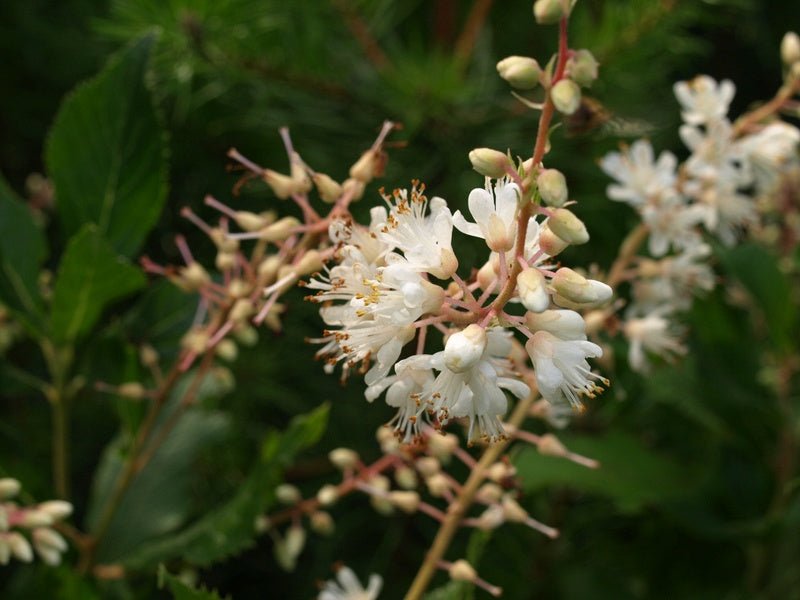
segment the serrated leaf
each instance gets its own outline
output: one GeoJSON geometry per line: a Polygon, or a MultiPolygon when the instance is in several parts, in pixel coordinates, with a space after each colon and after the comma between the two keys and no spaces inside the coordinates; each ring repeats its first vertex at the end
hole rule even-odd
{"type": "Polygon", "coordinates": [[[136,290],[145,284],[145,278],[141,271],[115,252],[99,233],[95,225],[85,225],[69,242],[61,260],[53,294],[51,321],[51,331],[55,340],[61,342],[71,342],[88,332],[92,328],[103,309],[110,303],[136,290]]]}
{"type": "Polygon", "coordinates": [[[0,301],[14,312],[16,318],[32,332],[41,333],[43,320],[43,303],[39,292],[38,281],[39,272],[47,251],[46,242],[43,233],[35,222],[31,213],[22,201],[18,199],[0,174],[0,301]]]}
{"type": "Polygon", "coordinates": [[[203,588],[198,588],[185,582],[179,578],[169,573],[164,565],[159,565],[158,572],[158,585],[159,589],[163,589],[168,588],[174,600],[223,600],[216,591],[203,588]]]}
{"type": "MultiPolygon", "coordinates": [[[[120,560],[137,549],[146,541],[175,530],[183,524],[191,512],[190,487],[192,476],[192,465],[201,451],[209,446],[220,442],[229,431],[230,423],[225,414],[191,410],[184,415],[127,490],[98,549],[97,560],[107,563],[120,560]]],[[[87,520],[87,525],[90,531],[96,527],[125,462],[125,439],[117,438],[106,448],[96,473],[87,520]]]]}
{"type": "Polygon", "coordinates": [[[144,82],[148,57],[155,38],[152,33],[137,41],[110,61],[101,73],[75,90],[63,103],[50,133],[45,155],[48,172],[54,183],[59,217],[66,233],[73,236],[85,223],[95,223],[117,252],[130,256],[136,252],[159,216],[166,197],[167,164],[165,135],[159,124],[152,100],[144,82]]]}
{"type": "Polygon", "coordinates": [[[254,524],[256,518],[265,512],[274,502],[274,489],[280,482],[282,470],[291,463],[296,453],[316,443],[324,432],[327,425],[329,408],[326,403],[310,413],[296,417],[284,433],[271,432],[264,441],[260,458],[252,471],[235,496],[223,506],[204,517],[180,533],[152,543],[124,560],[126,567],[135,569],[149,566],[174,557],[181,557],[184,561],[197,566],[205,566],[242,551],[251,545],[256,535],[254,524]]]}
{"type": "Polygon", "coordinates": [[[647,448],[633,436],[622,433],[611,433],[601,437],[559,435],[564,444],[573,451],[598,460],[601,465],[599,469],[589,469],[561,458],[540,455],[535,449],[524,449],[514,461],[525,489],[531,491],[561,485],[583,492],[606,496],[615,502],[621,511],[634,513],[647,505],[654,505],[677,498],[689,489],[687,473],[677,464],[647,448]]]}

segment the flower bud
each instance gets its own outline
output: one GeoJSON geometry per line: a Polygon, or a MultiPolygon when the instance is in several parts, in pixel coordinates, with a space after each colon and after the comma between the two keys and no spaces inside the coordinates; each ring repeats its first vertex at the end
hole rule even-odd
{"type": "Polygon", "coordinates": [[[487,531],[495,529],[502,525],[505,521],[505,515],[502,507],[498,504],[491,504],[477,519],[477,527],[483,531],[487,531]]]}
{"type": "Polygon", "coordinates": [[[18,480],[11,478],[0,478],[0,500],[5,500],[13,497],[17,495],[21,489],[21,485],[18,480]]]}
{"type": "Polygon", "coordinates": [[[573,5],[575,4],[575,0],[537,0],[533,4],[533,16],[536,17],[536,22],[542,25],[548,25],[552,23],[557,23],[563,17],[568,17],[573,5]]]}
{"type": "Polygon", "coordinates": [[[196,291],[211,281],[210,276],[201,264],[195,261],[186,266],[179,269],[179,273],[180,281],[176,282],[180,287],[188,291],[196,291]]]}
{"type": "Polygon", "coordinates": [[[342,196],[344,187],[327,175],[322,173],[315,173],[312,178],[321,199],[325,202],[331,204],[335,202],[342,196]]]}
{"type": "Polygon", "coordinates": [[[441,465],[438,459],[431,457],[421,457],[416,460],[416,469],[425,477],[429,477],[441,471],[441,465]]]}
{"type": "Polygon", "coordinates": [[[569,79],[562,79],[555,84],[550,92],[551,98],[556,109],[560,112],[567,115],[571,115],[579,108],[581,99],[581,92],[579,86],[573,81],[569,79]]]}
{"type": "Polygon", "coordinates": [[[413,491],[390,491],[388,498],[391,503],[402,511],[410,514],[416,512],[421,501],[418,493],[413,491]]]}
{"type": "Polygon", "coordinates": [[[312,249],[307,251],[294,267],[294,271],[300,276],[307,275],[318,271],[322,269],[323,265],[319,251],[315,249],[312,249]]]}
{"type": "Polygon", "coordinates": [[[155,348],[148,344],[143,344],[140,348],[139,353],[139,357],[142,364],[147,367],[153,367],[157,365],[159,361],[159,355],[155,348]]]}
{"type": "Polygon", "coordinates": [[[435,497],[441,497],[449,490],[450,486],[446,476],[441,473],[436,473],[425,480],[426,485],[430,494],[435,497]]]}
{"type": "Polygon", "coordinates": [[[506,175],[507,169],[511,168],[512,164],[509,158],[506,154],[499,151],[488,148],[478,148],[473,150],[469,154],[469,159],[475,171],[483,175],[492,178],[501,178],[506,175]]]}
{"type": "Polygon", "coordinates": [[[143,398],[147,392],[145,388],[140,382],[127,382],[118,386],[116,390],[118,395],[123,397],[137,400],[143,398]]]}
{"type": "Polygon", "coordinates": [[[308,175],[304,164],[302,160],[296,152],[293,152],[291,159],[291,178],[294,184],[294,193],[306,193],[312,189],[312,183],[308,175]]]}
{"type": "Polygon", "coordinates": [[[275,488],[275,493],[277,500],[283,504],[290,505],[298,503],[302,498],[300,491],[295,485],[284,483],[275,488]]]}
{"type": "Polygon", "coordinates": [[[559,254],[568,247],[568,243],[554,233],[549,227],[546,220],[540,228],[539,245],[541,250],[551,257],[559,254]]]}
{"type": "Polygon", "coordinates": [[[334,485],[330,484],[326,484],[319,489],[316,496],[321,506],[327,506],[331,505],[337,501],[339,496],[338,488],[334,485]]]}
{"type": "Polygon", "coordinates": [[[487,337],[485,330],[477,324],[471,324],[463,330],[450,336],[445,344],[444,355],[444,362],[448,369],[455,373],[462,373],[473,367],[480,359],[486,347],[487,337]]]}
{"type": "Polygon", "coordinates": [[[537,444],[537,449],[540,454],[547,456],[563,457],[568,454],[568,450],[563,444],[555,435],[549,433],[541,436],[537,444]]]}
{"type": "Polygon", "coordinates": [[[781,58],[785,65],[791,66],[795,63],[800,62],[800,36],[796,33],[792,31],[788,31],[783,38],[780,47],[780,52],[781,58]]]}
{"type": "Polygon", "coordinates": [[[487,482],[482,485],[478,490],[476,494],[476,501],[486,504],[493,504],[499,501],[502,496],[503,492],[502,488],[495,483],[487,482]]]}
{"type": "Polygon", "coordinates": [[[613,292],[609,286],[599,281],[587,279],[571,269],[564,267],[557,271],[551,282],[551,286],[558,294],[568,301],[579,304],[591,304],[603,302],[611,298],[613,292]]]}
{"type": "Polygon", "coordinates": [[[527,268],[522,270],[517,279],[517,288],[520,299],[525,308],[535,313],[539,313],[546,310],[550,304],[550,297],[546,288],[544,275],[537,268],[527,268]]]}
{"type": "Polygon", "coordinates": [[[529,57],[515,56],[510,56],[497,63],[496,67],[501,77],[516,88],[525,90],[534,88],[539,84],[539,80],[541,73],[541,69],[538,63],[535,59],[529,57]]]}
{"type": "Polygon", "coordinates": [[[570,244],[580,245],[589,241],[589,234],[583,222],[567,209],[563,208],[556,209],[548,220],[548,228],[559,237],[570,244]]]}
{"type": "Polygon", "coordinates": [[[539,193],[543,201],[550,206],[561,207],[567,201],[568,195],[568,189],[564,175],[559,171],[555,169],[544,169],[538,174],[536,183],[539,193]]]}
{"type": "Polygon", "coordinates": [[[347,448],[337,448],[329,452],[328,457],[330,461],[334,466],[342,471],[352,469],[359,463],[359,457],[358,453],[351,449],[347,448]]]}
{"type": "Polygon", "coordinates": [[[363,153],[361,157],[352,166],[349,171],[350,176],[355,179],[364,183],[368,183],[375,177],[378,163],[378,151],[371,149],[363,153]]]}
{"type": "Polygon", "coordinates": [[[318,534],[327,536],[334,532],[335,525],[334,520],[330,514],[324,511],[315,511],[309,516],[309,521],[311,529],[318,534]]]}
{"type": "Polygon", "coordinates": [[[33,552],[30,544],[24,536],[15,531],[5,534],[5,540],[12,555],[18,560],[22,562],[29,563],[33,560],[33,552]]]}
{"type": "Polygon", "coordinates": [[[401,488],[408,490],[416,488],[418,481],[416,473],[413,469],[404,465],[399,467],[395,471],[394,476],[397,483],[401,488]]]}
{"type": "Polygon", "coordinates": [[[278,198],[282,200],[286,199],[294,193],[296,184],[294,180],[289,176],[273,171],[269,169],[265,169],[262,176],[264,180],[278,198]]]}
{"type": "Polygon", "coordinates": [[[365,188],[365,183],[355,178],[351,177],[344,181],[343,186],[343,193],[350,195],[353,201],[359,201],[363,196],[365,188]]]}
{"type": "Polygon", "coordinates": [[[257,231],[270,224],[270,219],[260,215],[247,211],[236,211],[234,219],[238,226],[242,229],[248,232],[252,232],[257,231]]]}
{"type": "Polygon", "coordinates": [[[60,552],[65,552],[68,548],[67,542],[65,540],[61,535],[54,530],[48,527],[39,527],[34,530],[32,534],[34,543],[37,547],[44,547],[51,548],[60,552]]]}
{"type": "Polygon", "coordinates": [[[566,67],[566,71],[570,79],[574,81],[581,87],[589,87],[598,76],[598,66],[599,64],[589,50],[583,49],[576,51],[568,61],[566,67]]]}
{"type": "Polygon", "coordinates": [[[431,458],[446,462],[450,459],[450,457],[459,445],[459,440],[454,434],[448,433],[430,435],[427,440],[428,444],[428,450],[432,456],[431,458]]]}
{"type": "Polygon", "coordinates": [[[295,217],[287,216],[259,231],[259,239],[271,242],[282,241],[289,237],[293,232],[294,229],[299,226],[300,222],[295,217]]]}
{"type": "Polygon", "coordinates": [[[564,340],[584,340],[586,339],[584,318],[578,313],[572,310],[558,309],[553,310],[548,310],[537,314],[532,312],[526,313],[525,318],[526,325],[531,332],[542,331],[546,331],[564,340]]]}
{"type": "Polygon", "coordinates": [[[233,331],[237,341],[242,345],[250,347],[254,346],[258,341],[258,333],[256,329],[248,324],[243,323],[235,327],[233,331]]]}
{"type": "Polygon", "coordinates": [[[466,560],[461,559],[452,563],[448,570],[448,573],[451,579],[455,581],[461,581],[474,582],[477,578],[477,574],[475,570],[466,560]]]}
{"type": "Polygon", "coordinates": [[[497,279],[497,274],[491,260],[488,260],[478,271],[477,276],[477,280],[482,290],[488,289],[497,279]]]}
{"type": "Polygon", "coordinates": [[[236,252],[221,251],[217,253],[215,260],[215,265],[219,271],[226,271],[233,268],[237,262],[236,252]]]}
{"type": "Polygon", "coordinates": [[[502,500],[502,508],[506,520],[513,522],[523,522],[527,521],[529,515],[511,496],[505,495],[502,500]]]}
{"type": "Polygon", "coordinates": [[[45,512],[34,509],[29,509],[24,511],[23,517],[18,522],[22,527],[31,529],[45,527],[53,524],[55,521],[52,516],[45,512]]]}
{"type": "Polygon", "coordinates": [[[279,269],[282,265],[283,261],[281,257],[277,255],[270,255],[263,260],[259,265],[257,270],[260,281],[264,284],[269,284],[275,281],[279,269]]]}
{"type": "Polygon", "coordinates": [[[246,298],[241,298],[234,303],[228,315],[228,319],[234,323],[241,323],[246,321],[249,317],[253,315],[255,311],[252,301],[246,298]]]}

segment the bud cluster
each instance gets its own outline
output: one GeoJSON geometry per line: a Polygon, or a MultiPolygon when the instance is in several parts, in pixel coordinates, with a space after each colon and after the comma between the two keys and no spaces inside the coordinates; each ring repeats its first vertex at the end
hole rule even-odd
{"type": "Polygon", "coordinates": [[[0,478],[0,565],[6,565],[13,558],[21,562],[33,562],[34,550],[45,564],[55,566],[60,564],[62,556],[68,549],[67,541],[55,530],[54,526],[72,513],[72,504],[59,500],[52,500],[28,506],[21,506],[12,500],[20,493],[21,485],[15,478],[0,478]]]}

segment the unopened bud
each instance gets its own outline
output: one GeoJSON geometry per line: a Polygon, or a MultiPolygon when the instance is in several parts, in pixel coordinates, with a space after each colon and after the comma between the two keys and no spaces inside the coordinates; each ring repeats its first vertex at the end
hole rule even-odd
{"type": "Polygon", "coordinates": [[[598,68],[599,64],[589,50],[583,49],[576,51],[570,58],[567,63],[566,69],[570,79],[574,81],[581,87],[588,87],[598,78],[598,68]]]}
{"type": "Polygon", "coordinates": [[[575,0],[536,0],[533,6],[533,13],[538,24],[550,24],[557,23],[563,17],[567,17],[575,0]]]}
{"type": "Polygon", "coordinates": [[[318,534],[327,536],[334,532],[335,526],[334,520],[330,514],[324,511],[314,511],[310,516],[309,521],[311,529],[318,534]]]}
{"type": "Polygon", "coordinates": [[[201,264],[195,261],[185,267],[179,269],[179,274],[180,280],[175,283],[187,291],[194,291],[199,289],[210,282],[211,278],[201,264]]]}
{"type": "Polygon", "coordinates": [[[252,301],[246,298],[239,298],[233,305],[228,315],[228,319],[234,323],[240,323],[245,321],[254,314],[255,310],[252,301]]]}
{"type": "Polygon", "coordinates": [[[321,256],[319,251],[315,249],[311,249],[306,252],[298,262],[294,265],[293,269],[299,276],[308,275],[321,270],[323,266],[321,256]]]}
{"type": "Polygon", "coordinates": [[[450,336],[446,343],[444,351],[444,362],[448,369],[455,373],[461,373],[470,369],[480,360],[486,347],[487,341],[486,331],[478,325],[473,323],[461,331],[450,336]]]}
{"type": "Polygon", "coordinates": [[[316,185],[318,193],[323,202],[329,203],[333,203],[341,197],[343,193],[343,186],[324,173],[315,173],[312,178],[315,185],[316,185]]]}
{"type": "Polygon", "coordinates": [[[252,285],[247,281],[240,278],[234,278],[228,283],[227,288],[228,295],[233,298],[244,298],[245,296],[249,296],[253,289],[252,285]]]}
{"type": "Polygon", "coordinates": [[[50,548],[59,552],[65,552],[68,548],[67,542],[65,540],[61,535],[54,530],[48,527],[40,527],[33,531],[32,536],[37,549],[50,548]]]}
{"type": "Polygon", "coordinates": [[[503,509],[499,504],[493,504],[486,509],[477,519],[477,527],[482,530],[485,531],[496,529],[504,523],[506,519],[503,509]]]}
{"type": "Polygon", "coordinates": [[[264,533],[270,529],[272,525],[271,521],[267,516],[263,515],[259,515],[254,521],[254,531],[257,533],[264,533]]]}
{"type": "Polygon", "coordinates": [[[347,470],[352,469],[359,463],[359,457],[358,453],[351,449],[347,448],[338,448],[329,452],[328,457],[331,463],[337,468],[341,470],[347,470]]]}
{"type": "Polygon", "coordinates": [[[306,193],[312,189],[312,183],[308,175],[304,164],[302,160],[296,152],[293,152],[291,159],[291,178],[294,184],[294,193],[306,193]]]}
{"type": "Polygon", "coordinates": [[[246,211],[236,211],[234,219],[238,226],[242,229],[248,232],[256,231],[268,225],[268,220],[257,214],[246,211]]]}
{"type": "Polygon", "coordinates": [[[502,496],[503,492],[502,488],[495,483],[487,482],[482,485],[478,490],[476,494],[476,500],[485,504],[493,504],[499,501],[502,496]]]}
{"type": "Polygon", "coordinates": [[[448,573],[451,579],[455,581],[459,581],[474,582],[477,578],[477,573],[475,570],[466,560],[461,559],[452,563],[448,570],[448,573]]]}
{"type": "Polygon", "coordinates": [[[441,497],[449,490],[450,486],[447,477],[441,473],[436,473],[426,479],[425,483],[431,495],[435,497],[441,497]]]}
{"type": "Polygon", "coordinates": [[[146,389],[140,382],[128,382],[122,384],[117,387],[117,394],[123,397],[133,399],[142,399],[146,394],[146,389]]]}
{"type": "Polygon", "coordinates": [[[538,174],[536,182],[539,194],[544,202],[551,206],[559,207],[564,205],[568,198],[568,190],[565,177],[561,172],[555,169],[544,169],[538,174]]]}
{"type": "Polygon", "coordinates": [[[451,433],[433,434],[429,436],[427,440],[428,444],[428,449],[431,454],[433,459],[446,462],[450,457],[459,445],[458,437],[451,433]]]}
{"type": "Polygon", "coordinates": [[[537,313],[544,311],[550,306],[550,297],[547,291],[544,275],[537,268],[525,268],[519,275],[517,281],[517,288],[520,299],[523,305],[530,311],[537,313]]]}
{"type": "Polygon", "coordinates": [[[296,184],[292,177],[267,169],[263,173],[263,179],[272,190],[277,197],[282,200],[286,199],[294,193],[296,184]]]}
{"type": "Polygon", "coordinates": [[[505,495],[502,500],[502,504],[501,504],[506,520],[513,522],[526,522],[529,516],[527,512],[512,498],[508,495],[505,495]]]}
{"type": "Polygon", "coordinates": [[[555,84],[551,90],[551,98],[556,109],[560,112],[566,115],[571,115],[579,108],[581,99],[581,92],[579,86],[573,81],[569,79],[562,79],[555,84]]]}
{"type": "Polygon", "coordinates": [[[474,169],[479,173],[485,176],[496,179],[501,178],[506,175],[508,169],[512,168],[512,163],[507,155],[499,151],[488,148],[478,148],[473,150],[469,154],[469,159],[474,169]]]}
{"type": "Polygon", "coordinates": [[[477,276],[477,280],[482,290],[488,289],[497,279],[497,274],[495,270],[493,262],[489,259],[478,271],[477,276]]]}
{"type": "Polygon", "coordinates": [[[438,459],[431,456],[432,457],[422,457],[417,459],[415,464],[418,471],[425,477],[429,477],[441,471],[441,465],[438,459]]]}
{"type": "Polygon", "coordinates": [[[275,493],[277,500],[283,504],[290,505],[298,503],[302,498],[300,491],[295,485],[284,483],[275,488],[275,493]]]}
{"type": "Polygon", "coordinates": [[[368,183],[375,177],[379,158],[378,151],[371,149],[363,153],[361,157],[352,166],[349,171],[350,176],[364,183],[368,183]]]}
{"type": "Polygon", "coordinates": [[[139,353],[139,357],[142,364],[147,367],[153,367],[157,365],[159,360],[159,355],[155,348],[149,344],[145,344],[140,347],[139,353]]]}
{"type": "Polygon", "coordinates": [[[321,506],[327,506],[331,505],[337,501],[339,496],[339,492],[336,486],[328,483],[320,488],[316,496],[321,506]]]}
{"type": "Polygon", "coordinates": [[[397,451],[400,445],[392,430],[388,427],[382,426],[376,432],[376,438],[384,454],[392,454],[397,451]]]}
{"type": "Polygon", "coordinates": [[[0,478],[0,500],[5,500],[16,496],[21,489],[21,485],[18,480],[11,478],[0,478]]]}
{"type": "Polygon", "coordinates": [[[12,555],[18,560],[22,562],[28,563],[33,560],[33,552],[30,544],[25,537],[16,531],[5,534],[5,540],[12,555]]]}
{"type": "Polygon", "coordinates": [[[583,222],[570,211],[564,208],[557,208],[548,220],[548,228],[559,237],[570,244],[579,245],[588,242],[589,238],[588,232],[583,222]]]}
{"type": "Polygon", "coordinates": [[[538,314],[530,312],[525,314],[525,322],[530,331],[534,332],[539,331],[546,331],[564,340],[586,340],[585,327],[585,323],[583,317],[575,311],[562,309],[546,310],[538,314]]]}
{"type": "Polygon", "coordinates": [[[397,468],[394,474],[395,480],[400,487],[404,489],[409,490],[416,488],[418,483],[417,475],[415,470],[407,466],[404,465],[397,468]]]}
{"type": "Polygon", "coordinates": [[[781,58],[785,65],[791,66],[795,63],[800,62],[800,37],[797,33],[790,31],[785,34],[780,45],[780,52],[781,58]]]}
{"type": "Polygon", "coordinates": [[[515,473],[514,467],[506,463],[498,461],[492,464],[487,470],[487,478],[496,483],[501,482],[513,476],[515,473]]]}
{"type": "Polygon", "coordinates": [[[201,354],[205,352],[209,338],[208,334],[204,329],[192,328],[183,337],[181,341],[182,347],[196,354],[201,354]]]}
{"type": "Polygon", "coordinates": [[[302,552],[306,539],[305,529],[300,524],[294,524],[287,529],[285,540],[285,552],[293,559],[297,557],[302,552]]]}
{"type": "Polygon", "coordinates": [[[260,281],[264,284],[269,284],[275,281],[279,269],[283,264],[283,259],[277,255],[270,255],[263,260],[259,265],[257,270],[260,281]]]}
{"type": "Polygon", "coordinates": [[[569,453],[567,449],[559,439],[554,435],[549,433],[541,436],[537,443],[537,449],[540,454],[548,456],[563,457],[569,453]]]}
{"type": "Polygon", "coordinates": [[[219,271],[226,271],[233,268],[237,262],[236,252],[221,251],[217,253],[215,260],[215,265],[219,271]]]}
{"type": "Polygon", "coordinates": [[[215,348],[215,354],[223,360],[230,362],[235,361],[238,355],[238,349],[236,343],[232,340],[227,338],[219,341],[215,348]]]}
{"type": "Polygon", "coordinates": [[[296,218],[291,216],[287,216],[259,231],[259,238],[266,241],[271,242],[282,241],[289,237],[300,224],[296,218]]]}
{"type": "Polygon", "coordinates": [[[510,56],[497,63],[497,70],[501,77],[514,87],[525,90],[534,88],[539,84],[539,80],[541,73],[541,69],[537,61],[533,58],[520,56],[510,56]]]}
{"type": "Polygon", "coordinates": [[[613,292],[609,286],[599,281],[587,279],[571,269],[564,267],[557,271],[551,282],[551,286],[558,294],[568,301],[579,304],[593,304],[603,302],[611,298],[613,292]]]}
{"type": "Polygon", "coordinates": [[[365,190],[365,183],[359,179],[351,177],[344,181],[343,185],[343,193],[349,195],[353,201],[357,201],[362,198],[365,190]]]}
{"type": "Polygon", "coordinates": [[[392,504],[404,512],[409,513],[413,513],[417,511],[420,503],[420,497],[418,493],[413,491],[393,491],[389,493],[388,498],[392,504]]]}
{"type": "Polygon", "coordinates": [[[555,234],[549,227],[546,220],[540,228],[539,243],[540,249],[546,254],[552,257],[558,255],[570,245],[567,242],[555,234]]]}
{"type": "Polygon", "coordinates": [[[243,323],[234,328],[234,336],[239,343],[245,346],[252,347],[258,342],[258,333],[256,329],[248,324],[243,323]]]}

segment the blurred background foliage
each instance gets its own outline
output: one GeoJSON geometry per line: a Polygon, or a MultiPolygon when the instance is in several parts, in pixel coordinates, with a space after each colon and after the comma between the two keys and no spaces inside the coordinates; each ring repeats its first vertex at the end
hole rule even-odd
{"type": "MultiPolygon", "coordinates": [[[[262,165],[286,172],[288,163],[276,129],[288,124],[298,151],[313,168],[341,180],[386,118],[404,124],[391,138],[389,165],[381,184],[396,188],[416,178],[463,210],[469,189],[482,184],[465,157],[473,146],[506,147],[522,157],[531,151],[536,120],[497,76],[493,65],[507,54],[524,54],[546,62],[557,41],[555,29],[534,26],[529,1],[391,0],[15,0],[0,3],[0,167],[11,188],[20,196],[41,201],[39,214],[52,249],[45,265],[53,270],[68,240],[53,218],[41,177],[45,140],[61,101],[75,85],[99,71],[111,54],[149,31],[157,34],[146,79],[169,143],[169,190],[165,208],[141,251],[158,261],[178,262],[174,232],[186,233],[196,254],[211,263],[212,247],[177,214],[184,204],[211,218],[201,199],[208,193],[227,200],[239,175],[226,169],[225,152],[232,146],[262,165]]],[[[566,445],[603,463],[595,473],[521,449],[515,456],[528,510],[539,519],[562,528],[557,542],[510,525],[483,539],[463,533],[449,554],[454,559],[473,551],[481,577],[504,588],[506,598],[789,598],[800,589],[800,500],[796,492],[777,489],[775,459],[785,416],[776,399],[775,364],[797,348],[796,296],[768,253],[750,246],[724,253],[718,266],[723,287],[697,302],[690,315],[689,357],[642,378],[607,360],[614,384],[568,432],[566,445]],[[730,289],[752,294],[754,303],[732,305],[730,289]],[[790,313],[783,323],[769,323],[778,306],[790,313]]],[[[778,47],[786,26],[800,27],[800,8],[795,3],[752,0],[678,1],[579,1],[571,26],[571,46],[590,48],[601,63],[601,76],[590,93],[604,108],[583,113],[554,133],[548,163],[564,171],[594,240],[586,247],[571,251],[570,261],[607,266],[636,217],[626,207],[604,199],[605,180],[595,161],[620,142],[644,135],[681,156],[673,82],[702,72],[737,83],[733,115],[772,95],[781,81],[778,47]]],[[[167,533],[228,501],[257,466],[261,441],[269,429],[284,429],[293,417],[330,401],[330,422],[321,440],[291,463],[284,476],[309,494],[337,476],[321,456],[342,444],[376,457],[375,429],[392,415],[384,405],[366,405],[358,381],[343,386],[323,372],[303,338],[319,334],[320,322],[297,290],[281,335],[263,331],[255,348],[243,348],[230,372],[219,371],[203,395],[203,410],[189,426],[175,431],[177,457],[155,482],[144,482],[129,517],[145,536],[167,533]]],[[[333,508],[337,532],[327,539],[312,535],[294,573],[284,573],[274,562],[268,535],[234,559],[218,561],[198,571],[201,582],[235,598],[309,598],[339,559],[365,578],[369,572],[383,573],[385,598],[400,598],[436,530],[423,518],[373,516],[363,497],[348,497],[333,508]]],[[[142,375],[135,348],[146,340],[169,358],[195,308],[185,295],[155,280],[146,290],[107,311],[101,325],[80,343],[76,369],[88,381],[130,381],[142,375]]],[[[48,402],[13,376],[17,370],[46,373],[35,344],[20,337],[4,355],[0,412],[0,465],[37,498],[51,498],[48,402]]],[[[77,524],[86,520],[95,471],[115,434],[136,428],[142,410],[86,386],[74,406],[71,468],[77,524]]],[[[152,598],[156,593],[155,569],[143,569],[124,581],[93,581],[69,570],[13,565],[0,571],[3,598],[152,598]]],[[[232,203],[239,208],[262,210],[274,201],[262,186],[251,184],[232,203]]],[[[464,244],[462,266],[481,259],[479,248],[464,244]]],[[[125,554],[138,541],[123,531],[116,551],[125,554]]],[[[365,212],[378,198],[373,188],[355,210],[365,212]]],[[[450,587],[455,598],[473,593],[450,587]]]]}

